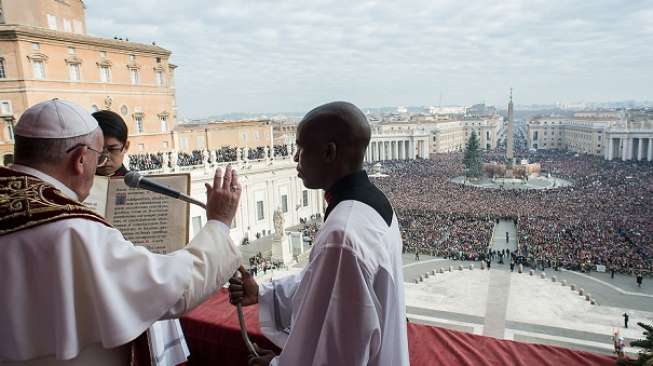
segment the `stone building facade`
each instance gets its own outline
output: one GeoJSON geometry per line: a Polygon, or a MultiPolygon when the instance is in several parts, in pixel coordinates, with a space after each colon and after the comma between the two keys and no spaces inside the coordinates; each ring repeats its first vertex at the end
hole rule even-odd
{"type": "Polygon", "coordinates": [[[148,152],[153,152],[176,146],[172,133],[176,124],[176,111],[174,77],[175,65],[169,63],[171,52],[155,45],[148,45],[121,40],[100,38],[86,35],[85,12],[84,2],[78,0],[3,0],[1,9],[4,21],[0,26],[0,156],[9,155],[13,150],[13,129],[21,114],[31,105],[53,98],[67,99],[91,110],[108,109],[119,113],[128,125],[133,148],[148,152]]]}
{"type": "MultiPolygon", "coordinates": [[[[431,151],[431,147],[429,143],[429,136],[427,130],[416,123],[398,122],[371,123],[372,134],[365,157],[365,162],[374,162],[390,160],[403,160],[421,158],[429,158],[431,151]]],[[[295,151],[294,143],[295,145],[296,124],[292,123],[275,123],[273,126],[275,144],[286,144],[290,146],[291,151],[295,151]]]]}
{"type": "Polygon", "coordinates": [[[176,150],[186,152],[205,149],[212,150],[227,146],[232,147],[254,148],[262,146],[267,147],[271,147],[277,144],[273,139],[273,127],[269,120],[254,120],[250,121],[216,121],[201,123],[188,123],[178,124],[174,130],[174,138],[178,142],[176,150]]]}
{"type": "Polygon", "coordinates": [[[607,160],[622,160],[653,161],[653,111],[626,111],[580,112],[569,118],[556,117],[558,118],[540,117],[534,118],[528,122],[527,133],[528,147],[534,149],[557,149],[573,151],[579,153],[603,157],[607,160]]]}
{"type": "Polygon", "coordinates": [[[475,132],[479,140],[479,148],[486,150],[493,150],[497,148],[501,130],[503,123],[500,117],[496,117],[477,119],[466,119],[446,121],[432,122],[422,124],[429,132],[431,136],[430,148],[432,153],[446,153],[450,152],[463,151],[472,132],[475,132]]]}
{"type": "MultiPolygon", "coordinates": [[[[243,187],[239,208],[231,228],[230,237],[237,243],[242,243],[243,239],[255,240],[258,236],[267,236],[274,232],[273,214],[277,209],[282,212],[285,228],[300,225],[300,219],[310,220],[311,216],[324,213],[326,207],[321,190],[310,190],[304,187],[303,182],[297,176],[296,165],[290,156],[282,159],[242,162],[231,163],[239,171],[239,179],[243,187]]],[[[204,183],[212,183],[215,165],[207,169],[192,169],[191,174],[191,195],[202,202],[206,200],[206,191],[204,183]]],[[[206,211],[196,206],[190,206],[190,231],[191,238],[206,222],[206,211]]]]}
{"type": "Polygon", "coordinates": [[[429,135],[425,129],[416,124],[396,123],[381,123],[372,126],[372,136],[365,157],[365,162],[373,162],[391,160],[403,160],[420,158],[427,159],[430,155],[429,135]]]}
{"type": "Polygon", "coordinates": [[[85,12],[86,6],[82,0],[56,0],[52,1],[32,0],[2,0],[0,3],[0,24],[17,24],[62,31],[70,33],[85,34],[86,30],[85,12]]]}

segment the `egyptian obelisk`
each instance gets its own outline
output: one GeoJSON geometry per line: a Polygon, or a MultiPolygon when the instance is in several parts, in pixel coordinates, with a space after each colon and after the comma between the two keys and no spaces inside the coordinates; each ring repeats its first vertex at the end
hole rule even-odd
{"type": "Polygon", "coordinates": [[[510,90],[510,100],[508,106],[508,123],[506,143],[506,159],[508,167],[512,167],[514,164],[514,154],[513,135],[513,131],[514,117],[513,108],[512,87],[510,90]]]}

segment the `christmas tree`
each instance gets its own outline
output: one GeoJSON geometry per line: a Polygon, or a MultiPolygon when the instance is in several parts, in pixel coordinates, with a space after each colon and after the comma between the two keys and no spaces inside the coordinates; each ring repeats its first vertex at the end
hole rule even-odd
{"type": "Polygon", "coordinates": [[[479,140],[475,132],[473,129],[467,144],[464,156],[465,176],[478,178],[481,177],[482,172],[481,161],[481,154],[479,148],[479,140]]]}
{"type": "Polygon", "coordinates": [[[653,366],[653,325],[648,325],[641,322],[636,323],[641,327],[645,329],[644,334],[644,339],[639,340],[631,342],[630,346],[642,348],[638,355],[638,359],[634,360],[619,360],[618,363],[619,365],[630,366],[653,366]]]}

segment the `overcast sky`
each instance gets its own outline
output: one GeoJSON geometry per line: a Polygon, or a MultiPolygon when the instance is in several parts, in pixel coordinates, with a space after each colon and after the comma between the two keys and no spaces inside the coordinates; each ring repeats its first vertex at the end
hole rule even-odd
{"type": "Polygon", "coordinates": [[[364,107],[407,105],[438,105],[442,95],[442,103],[467,105],[483,101],[502,106],[506,103],[509,87],[515,88],[515,102],[519,104],[552,103],[563,101],[653,100],[653,0],[557,0],[491,1],[487,0],[323,1],[299,0],[284,1],[216,0],[87,0],[87,28],[90,34],[112,38],[115,34],[144,44],[153,41],[173,52],[172,62],[179,65],[176,75],[177,95],[181,116],[198,117],[229,112],[257,112],[304,111],[330,100],[348,100],[364,107]]]}

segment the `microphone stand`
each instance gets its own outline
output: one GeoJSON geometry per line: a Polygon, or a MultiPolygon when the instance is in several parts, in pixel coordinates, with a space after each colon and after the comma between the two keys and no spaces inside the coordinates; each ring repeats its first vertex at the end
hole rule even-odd
{"type": "MultiPolygon", "coordinates": [[[[235,306],[237,307],[237,312],[240,328],[241,335],[246,346],[250,354],[255,356],[255,358],[259,356],[255,349],[255,348],[248,335],[246,324],[243,313],[242,309],[242,305],[243,304],[239,303],[235,306]]],[[[181,201],[194,204],[206,210],[206,204],[199,201],[193,199],[192,201],[184,200],[181,201]]]]}

